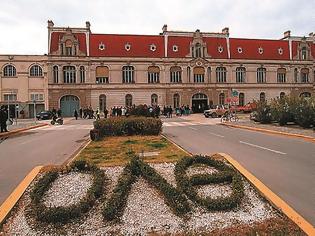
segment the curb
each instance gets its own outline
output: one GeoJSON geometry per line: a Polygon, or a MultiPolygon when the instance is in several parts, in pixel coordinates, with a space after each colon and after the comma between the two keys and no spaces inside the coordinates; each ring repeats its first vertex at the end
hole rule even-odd
{"type": "Polygon", "coordinates": [[[238,125],[222,123],[220,125],[236,128],[249,130],[252,131],[256,131],[270,134],[274,134],[279,135],[293,137],[297,138],[301,138],[311,142],[315,142],[315,138],[313,137],[299,134],[283,132],[279,131],[271,130],[260,128],[249,127],[249,126],[238,125]]]}
{"type": "Polygon", "coordinates": [[[38,174],[41,170],[43,166],[36,166],[36,167],[32,169],[29,173],[20,183],[15,189],[4,202],[0,207],[0,227],[4,222],[4,221],[12,209],[18,201],[25,191],[30,184],[38,174]]]}
{"type": "Polygon", "coordinates": [[[230,156],[224,153],[217,153],[217,154],[222,156],[223,157],[232,165],[249,181],[257,188],[261,194],[279,209],[297,225],[308,235],[315,235],[315,228],[292,208],[283,200],[278,196],[274,193],[258,179],[252,174],[248,171],[239,163],[230,156]]]}
{"type": "Polygon", "coordinates": [[[88,140],[85,140],[77,150],[61,165],[70,165],[83,150],[90,144],[92,140],[90,139],[86,139],[88,140]]]}
{"type": "Polygon", "coordinates": [[[47,124],[41,124],[33,126],[32,126],[25,128],[17,129],[6,133],[2,133],[0,134],[0,138],[5,137],[7,137],[15,135],[24,131],[30,130],[33,129],[38,128],[49,125],[47,124]]]}

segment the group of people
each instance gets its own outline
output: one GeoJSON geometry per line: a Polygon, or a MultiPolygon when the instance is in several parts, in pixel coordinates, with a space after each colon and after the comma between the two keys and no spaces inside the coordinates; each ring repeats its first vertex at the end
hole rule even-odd
{"type": "Polygon", "coordinates": [[[1,133],[4,132],[8,132],[7,127],[8,113],[6,108],[5,107],[1,107],[0,112],[0,119],[1,133]]]}
{"type": "MultiPolygon", "coordinates": [[[[175,112],[176,116],[189,115],[190,113],[190,109],[188,105],[185,106],[183,105],[180,107],[175,108],[175,112]]],[[[172,106],[164,106],[163,111],[163,115],[167,118],[172,118],[173,110],[172,106]]]]}

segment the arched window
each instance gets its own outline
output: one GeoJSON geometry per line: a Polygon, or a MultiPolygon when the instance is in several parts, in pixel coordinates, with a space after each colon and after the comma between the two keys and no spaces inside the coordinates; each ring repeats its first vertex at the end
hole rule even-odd
{"type": "Polygon", "coordinates": [[[195,46],[195,57],[198,58],[198,57],[202,57],[202,51],[201,44],[200,43],[196,43],[195,46]]]}
{"type": "Polygon", "coordinates": [[[104,66],[99,66],[97,67],[96,68],[96,83],[99,84],[105,84],[109,83],[109,71],[108,67],[104,66]]]}
{"type": "Polygon", "coordinates": [[[30,76],[33,77],[42,77],[43,75],[42,68],[38,65],[33,65],[30,69],[30,76]]]}
{"type": "Polygon", "coordinates": [[[135,83],[134,76],[134,67],[132,66],[123,66],[122,71],[122,82],[125,83],[135,83]]]}
{"type": "Polygon", "coordinates": [[[176,108],[180,107],[180,95],[177,93],[173,95],[173,102],[174,108],[176,108]]]}
{"type": "Polygon", "coordinates": [[[191,73],[191,69],[188,65],[187,70],[187,79],[189,83],[190,81],[191,73]]]}
{"type": "Polygon", "coordinates": [[[258,68],[257,71],[257,83],[266,83],[266,68],[260,67],[262,68],[258,68]]]}
{"type": "Polygon", "coordinates": [[[84,66],[80,66],[80,83],[85,83],[85,67],[84,66]]]}
{"type": "Polygon", "coordinates": [[[305,68],[301,69],[301,83],[309,83],[309,70],[308,68],[305,68]]]}
{"type": "Polygon", "coordinates": [[[298,70],[296,67],[294,70],[294,82],[297,83],[298,83],[299,79],[298,78],[298,70]]]}
{"type": "Polygon", "coordinates": [[[225,94],[224,93],[220,93],[219,96],[219,105],[224,105],[225,103],[225,94]]]}
{"type": "Polygon", "coordinates": [[[265,102],[266,100],[266,96],[264,92],[261,92],[260,95],[260,102],[265,102]]]}
{"type": "Polygon", "coordinates": [[[279,68],[277,71],[277,82],[280,83],[286,83],[286,69],[284,68],[279,68]]]}
{"type": "Polygon", "coordinates": [[[216,70],[216,79],[217,83],[226,83],[226,68],[224,67],[217,67],[216,70]]]}
{"type": "Polygon", "coordinates": [[[154,106],[158,105],[158,95],[156,94],[152,94],[151,97],[151,105],[154,106]]]}
{"type": "Polygon", "coordinates": [[[99,106],[100,112],[104,112],[106,108],[106,95],[102,94],[99,96],[99,106]]]}
{"type": "Polygon", "coordinates": [[[3,76],[6,77],[15,77],[16,75],[16,68],[12,65],[6,65],[3,70],[3,76]]]}
{"type": "Polygon", "coordinates": [[[236,83],[245,83],[245,79],[246,69],[243,67],[237,67],[236,70],[236,83]]]}
{"type": "Polygon", "coordinates": [[[76,83],[76,68],[73,66],[65,66],[63,67],[64,83],[76,83]]]}
{"type": "Polygon", "coordinates": [[[311,97],[311,93],[307,92],[304,92],[300,94],[300,97],[305,97],[303,98],[311,97]]]}
{"type": "Polygon", "coordinates": [[[194,67],[193,71],[194,75],[194,83],[204,83],[204,81],[205,69],[202,67],[194,67]]]}
{"type": "Polygon", "coordinates": [[[131,107],[133,105],[132,102],[132,95],[131,94],[127,94],[125,97],[125,106],[127,107],[131,107]]]}
{"type": "Polygon", "coordinates": [[[208,83],[212,82],[211,81],[211,67],[208,67],[207,70],[208,83]]]}
{"type": "Polygon", "coordinates": [[[66,56],[72,56],[73,54],[73,49],[72,51],[73,44],[71,40],[66,40],[65,45],[65,52],[66,56]]]}
{"type": "Polygon", "coordinates": [[[160,81],[159,79],[160,71],[159,67],[155,66],[151,66],[149,67],[148,68],[148,83],[159,83],[160,81]]]}
{"type": "Polygon", "coordinates": [[[282,92],[280,94],[280,99],[283,100],[285,96],[285,94],[286,93],[282,92]]]}
{"type": "Polygon", "coordinates": [[[307,60],[308,59],[307,54],[307,48],[306,47],[302,47],[301,52],[301,59],[303,60],[307,60]]]}
{"type": "Polygon", "coordinates": [[[58,66],[53,66],[53,79],[54,83],[58,83],[59,81],[59,73],[58,66]]]}
{"type": "Polygon", "coordinates": [[[170,68],[170,82],[173,83],[180,83],[182,82],[181,75],[182,70],[181,67],[177,66],[174,66],[170,68]]]}
{"type": "Polygon", "coordinates": [[[244,106],[245,104],[245,97],[244,93],[239,93],[239,104],[240,106],[244,106]]]}

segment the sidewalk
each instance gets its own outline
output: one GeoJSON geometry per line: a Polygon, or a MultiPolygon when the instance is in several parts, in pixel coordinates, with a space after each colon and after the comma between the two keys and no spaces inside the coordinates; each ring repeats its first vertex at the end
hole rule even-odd
{"type": "Polygon", "coordinates": [[[39,120],[41,121],[36,120],[36,123],[34,119],[18,119],[17,122],[17,124],[15,120],[14,120],[13,124],[7,126],[8,131],[14,131],[19,129],[23,129],[38,125],[43,124],[49,124],[50,122],[50,120],[39,120]]]}

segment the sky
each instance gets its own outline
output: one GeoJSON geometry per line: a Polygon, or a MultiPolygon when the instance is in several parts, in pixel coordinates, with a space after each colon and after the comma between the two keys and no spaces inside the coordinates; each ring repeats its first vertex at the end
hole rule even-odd
{"type": "Polygon", "coordinates": [[[203,32],[220,32],[225,26],[230,28],[230,37],[245,38],[263,38],[280,39],[285,31],[291,30],[291,35],[306,36],[311,32],[315,32],[315,0],[128,0],[1,0],[0,15],[0,54],[22,54],[41,55],[47,53],[47,20],[52,20],[57,27],[85,27],[85,22],[90,20],[92,33],[152,34],[156,35],[160,33],[164,24],[168,24],[168,30],[194,31],[199,28],[203,32]]]}

